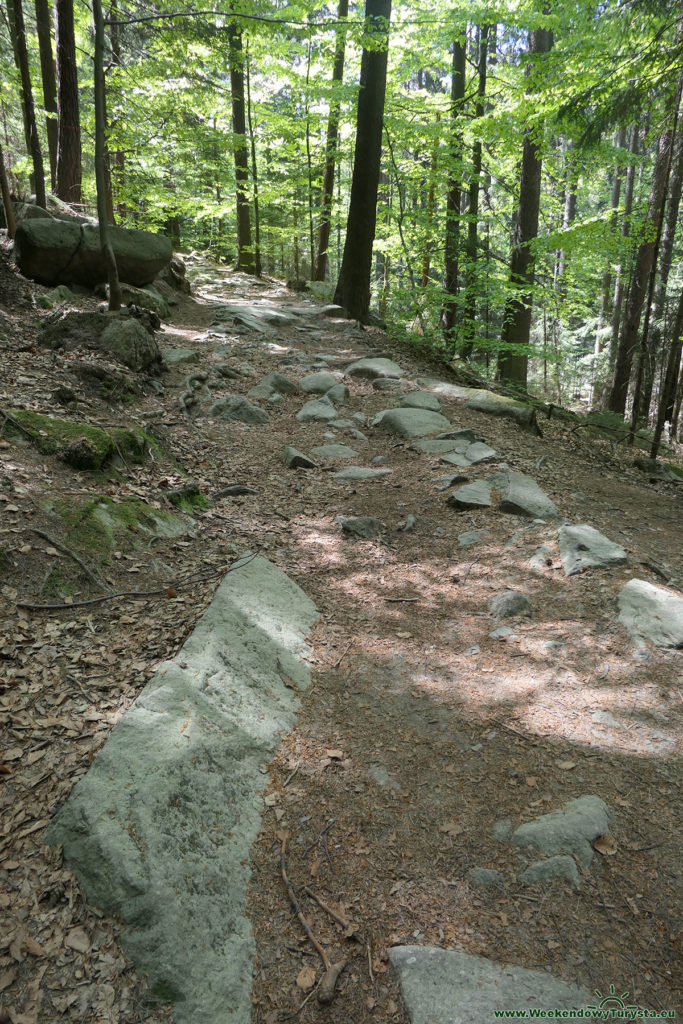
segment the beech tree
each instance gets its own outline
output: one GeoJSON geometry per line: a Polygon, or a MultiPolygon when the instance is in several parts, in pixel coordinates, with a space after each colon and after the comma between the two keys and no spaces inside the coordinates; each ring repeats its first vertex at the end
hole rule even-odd
{"type": "MultiPolygon", "coordinates": [[[[527,388],[528,350],[530,336],[532,303],[532,290],[534,282],[534,257],[530,244],[537,236],[538,231],[541,185],[541,147],[536,132],[530,128],[524,133],[518,209],[511,257],[510,282],[512,292],[507,301],[503,318],[502,347],[498,363],[498,373],[501,380],[523,390],[527,388]]],[[[543,55],[549,52],[553,44],[552,31],[546,28],[535,28],[529,34],[528,56],[543,55]]],[[[533,74],[534,64],[532,60],[527,67],[533,74]]]]}
{"type": "Polygon", "coordinates": [[[55,0],[56,28],[58,122],[58,142],[56,172],[56,189],[58,197],[67,202],[80,203],[82,198],[81,181],[81,145],[80,116],[74,23],[73,0],[55,0]]]}
{"type": "Polygon", "coordinates": [[[364,323],[369,315],[372,250],[375,234],[377,198],[380,174],[380,164],[388,51],[388,36],[391,11],[391,0],[366,0],[365,16],[366,26],[366,40],[362,56],[356,124],[356,136],[352,182],[343,258],[333,301],[346,308],[350,316],[364,323]]]}

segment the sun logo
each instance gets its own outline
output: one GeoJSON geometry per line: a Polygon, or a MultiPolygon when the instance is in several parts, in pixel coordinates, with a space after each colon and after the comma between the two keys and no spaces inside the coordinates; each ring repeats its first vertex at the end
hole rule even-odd
{"type": "Polygon", "coordinates": [[[596,995],[601,1001],[597,1004],[588,1004],[586,1009],[594,1012],[605,1011],[617,1011],[621,1010],[626,1012],[638,1010],[638,1006],[633,1004],[626,1004],[625,1001],[629,994],[628,990],[617,996],[615,986],[612,984],[607,995],[603,996],[600,990],[594,990],[596,995]]]}

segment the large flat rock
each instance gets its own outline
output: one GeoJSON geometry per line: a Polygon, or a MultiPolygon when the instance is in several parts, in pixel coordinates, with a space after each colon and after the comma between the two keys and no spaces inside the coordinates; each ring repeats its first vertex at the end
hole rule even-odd
{"type": "MultiPolygon", "coordinates": [[[[23,221],[18,225],[15,238],[14,258],[23,275],[47,285],[77,283],[90,288],[108,279],[106,262],[102,253],[98,225],[62,220],[43,219],[23,221]]],[[[149,284],[170,262],[172,255],[171,240],[166,236],[140,230],[111,226],[110,237],[121,281],[139,287],[149,284]]]]}
{"type": "Polygon", "coordinates": [[[404,372],[400,366],[391,359],[380,357],[375,358],[367,357],[353,362],[346,369],[346,374],[350,376],[355,376],[362,377],[373,380],[379,378],[400,378],[404,376],[404,372]]]}
{"type": "Polygon", "coordinates": [[[269,778],[263,770],[294,721],[299,699],[283,682],[284,673],[302,690],[310,684],[310,672],[303,660],[306,634],[318,615],[310,599],[279,569],[260,556],[233,570],[225,577],[207,611],[175,659],[165,662],[117,726],[46,832],[47,843],[63,844],[66,863],[77,876],[92,904],[123,918],[128,926],[122,939],[139,972],[147,973],[152,994],[175,1001],[174,1024],[246,1024],[250,1019],[250,997],[254,944],[245,910],[249,852],[260,825],[261,794],[269,778]]]}
{"type": "Polygon", "coordinates": [[[468,399],[474,397],[480,393],[479,389],[471,388],[432,378],[422,377],[418,377],[417,382],[422,388],[449,399],[468,399]]]}
{"type": "Polygon", "coordinates": [[[571,576],[589,568],[604,568],[624,564],[627,560],[627,554],[623,547],[611,541],[596,529],[586,524],[561,526],[558,532],[560,554],[566,575],[571,576]]]}
{"type": "Polygon", "coordinates": [[[683,648],[683,596],[641,580],[632,579],[624,587],[618,596],[619,618],[636,640],[649,640],[657,646],[664,648],[683,648]]]}
{"type": "Polygon", "coordinates": [[[536,413],[533,407],[508,397],[484,390],[478,390],[466,402],[466,407],[491,415],[505,417],[511,419],[524,429],[538,435],[540,433],[536,420],[536,413]]]}
{"type": "Polygon", "coordinates": [[[488,478],[488,482],[494,490],[500,493],[501,499],[499,507],[501,511],[536,518],[559,518],[560,514],[556,506],[533,479],[525,474],[512,471],[506,471],[494,475],[488,478]]]}
{"type": "Polygon", "coordinates": [[[412,408],[397,408],[379,411],[372,424],[385,432],[396,434],[400,437],[409,439],[423,437],[449,429],[451,425],[447,419],[439,413],[427,410],[412,408]]]}
{"type": "Polygon", "coordinates": [[[512,844],[523,848],[531,846],[538,849],[547,856],[565,853],[575,854],[585,864],[590,864],[593,857],[592,842],[609,831],[610,811],[602,799],[594,795],[585,795],[569,802],[565,806],[542,816],[517,828],[510,838],[512,844]]]}
{"type": "MultiPolygon", "coordinates": [[[[579,1010],[596,1001],[588,991],[567,983],[542,970],[533,970],[498,962],[459,951],[425,946],[395,946],[388,949],[389,958],[398,976],[403,997],[412,1024],[494,1024],[505,1011],[519,1010],[521,1018],[532,1008],[547,1010],[579,1010]]],[[[574,1024],[583,1024],[591,1015],[585,1012],[580,1017],[571,1015],[561,1018],[574,1024]]]]}

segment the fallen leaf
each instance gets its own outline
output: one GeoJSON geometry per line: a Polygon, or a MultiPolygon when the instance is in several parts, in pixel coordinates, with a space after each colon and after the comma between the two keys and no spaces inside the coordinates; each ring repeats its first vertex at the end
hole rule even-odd
{"type": "Polygon", "coordinates": [[[65,937],[64,941],[65,945],[81,953],[87,953],[90,949],[90,940],[85,930],[79,927],[71,930],[65,937]]]}
{"type": "Polygon", "coordinates": [[[412,633],[403,631],[400,631],[395,634],[398,638],[410,638],[414,635],[412,633]]]}
{"type": "Polygon", "coordinates": [[[538,782],[538,778],[533,776],[526,776],[525,779],[526,785],[532,788],[537,786],[538,782]]]}
{"type": "Polygon", "coordinates": [[[279,793],[275,792],[265,795],[264,802],[267,807],[272,807],[276,805],[279,801],[280,797],[279,793]]]}
{"type": "Polygon", "coordinates": [[[441,826],[439,830],[442,833],[452,836],[456,836],[460,834],[464,831],[463,826],[455,822],[448,822],[441,826]]]}
{"type": "Polygon", "coordinates": [[[23,747],[14,747],[7,749],[3,755],[3,760],[7,762],[21,758],[23,753],[23,747]]]}
{"type": "Polygon", "coordinates": [[[576,767],[577,762],[571,761],[561,761],[557,763],[557,767],[562,770],[569,771],[576,767]]]}
{"type": "MultiPolygon", "coordinates": [[[[166,593],[167,597],[172,598],[176,598],[178,595],[177,591],[171,586],[169,586],[166,591],[166,593]]],[[[128,570],[131,571],[133,570],[128,570]]]]}
{"type": "Polygon", "coordinates": [[[619,846],[613,836],[608,833],[597,838],[593,843],[593,848],[604,856],[610,856],[616,854],[619,846]]]}
{"type": "Polygon", "coordinates": [[[286,687],[293,690],[299,690],[295,682],[292,678],[282,671],[280,671],[279,674],[281,680],[286,687]]]}
{"type": "Polygon", "coordinates": [[[344,755],[343,756],[343,751],[335,749],[329,749],[325,751],[327,757],[331,759],[342,760],[344,755]]]}
{"type": "Polygon", "coordinates": [[[10,968],[0,973],[0,993],[11,985],[17,976],[17,972],[14,968],[10,968]]]}
{"type": "Polygon", "coordinates": [[[296,981],[297,986],[303,991],[309,991],[314,986],[316,979],[316,972],[311,966],[304,966],[298,974],[296,981]]]}

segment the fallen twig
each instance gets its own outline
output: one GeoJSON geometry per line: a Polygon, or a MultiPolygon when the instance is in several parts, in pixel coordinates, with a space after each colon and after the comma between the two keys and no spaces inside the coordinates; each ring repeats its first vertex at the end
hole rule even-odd
{"type": "Polygon", "coordinates": [[[283,788],[286,788],[296,775],[298,772],[302,761],[299,761],[293,770],[286,779],[283,784],[283,788]]]}
{"type": "Polygon", "coordinates": [[[350,650],[354,643],[354,639],[351,640],[339,658],[332,667],[335,669],[338,668],[346,655],[350,650]]]}
{"type": "Polygon", "coordinates": [[[304,892],[320,906],[335,921],[342,927],[347,930],[350,926],[351,922],[336,912],[328,905],[319,898],[308,886],[304,886],[304,892]]]}
{"type": "Polygon", "coordinates": [[[292,885],[287,875],[286,868],[286,848],[287,840],[285,836],[282,840],[280,860],[280,865],[281,875],[289,897],[297,917],[302,925],[309,941],[318,953],[326,969],[329,970],[332,965],[324,949],[318,941],[302,911],[292,885]]]}
{"type": "Polygon", "coordinates": [[[35,534],[48,542],[54,547],[72,559],[81,569],[90,581],[102,589],[109,592],[109,588],[105,584],[71,549],[45,532],[36,528],[28,528],[30,532],[35,534]]]}
{"type": "Polygon", "coordinates": [[[385,597],[384,600],[389,603],[409,603],[416,602],[420,600],[418,597],[385,597]]]}
{"type": "Polygon", "coordinates": [[[84,607],[123,597],[134,598],[156,596],[167,593],[169,587],[177,590],[192,583],[206,582],[222,574],[226,574],[242,567],[258,556],[258,550],[233,563],[227,567],[223,566],[204,574],[197,572],[182,580],[176,580],[164,583],[161,587],[148,591],[127,591],[111,593],[100,597],[68,603],[60,603],[40,604],[28,602],[16,602],[16,607],[32,610],[70,610],[77,607],[84,607]]]}

